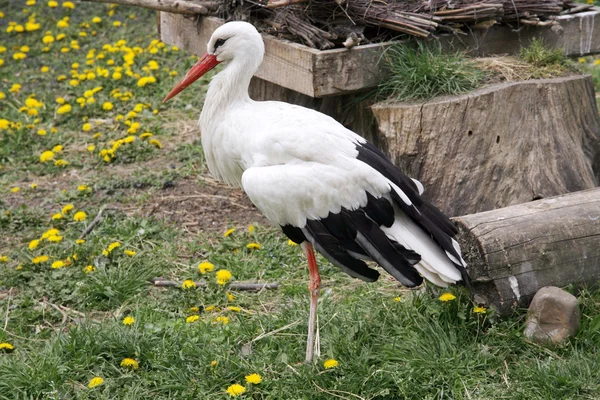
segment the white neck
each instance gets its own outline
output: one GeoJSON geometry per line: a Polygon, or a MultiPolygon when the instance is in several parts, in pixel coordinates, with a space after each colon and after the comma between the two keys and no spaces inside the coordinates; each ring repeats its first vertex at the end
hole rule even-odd
{"type": "Polygon", "coordinates": [[[218,117],[229,110],[234,104],[251,101],[248,94],[248,90],[250,81],[258,66],[251,68],[252,61],[248,62],[241,58],[237,58],[230,61],[222,71],[212,78],[206,96],[201,116],[201,125],[202,120],[205,116],[218,117]]]}

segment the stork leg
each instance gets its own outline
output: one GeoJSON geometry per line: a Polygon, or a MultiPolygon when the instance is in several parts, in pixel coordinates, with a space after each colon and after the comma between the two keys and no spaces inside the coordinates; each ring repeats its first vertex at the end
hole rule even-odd
{"type": "Polygon", "coordinates": [[[317,304],[319,296],[321,281],[314,252],[313,247],[309,242],[303,242],[302,247],[305,252],[308,261],[309,277],[309,282],[308,287],[310,295],[310,308],[308,328],[308,333],[306,353],[306,362],[308,363],[312,362],[314,353],[315,343],[316,324],[317,314],[317,304]]]}

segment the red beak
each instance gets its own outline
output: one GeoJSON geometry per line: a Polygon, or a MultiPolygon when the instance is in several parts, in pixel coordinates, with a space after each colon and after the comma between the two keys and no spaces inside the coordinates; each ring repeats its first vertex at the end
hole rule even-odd
{"type": "Polygon", "coordinates": [[[188,72],[185,76],[168,94],[164,99],[163,103],[167,101],[175,96],[182,91],[191,84],[216,66],[219,62],[216,56],[211,54],[206,53],[202,57],[188,72]]]}

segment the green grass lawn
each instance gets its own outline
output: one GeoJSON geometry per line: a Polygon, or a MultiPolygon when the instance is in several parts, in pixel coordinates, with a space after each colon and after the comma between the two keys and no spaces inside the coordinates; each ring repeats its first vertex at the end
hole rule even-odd
{"type": "Polygon", "coordinates": [[[490,311],[476,314],[464,290],[451,289],[456,299],[442,303],[433,289],[407,292],[386,275],[372,285],[353,280],[321,260],[323,284],[319,313],[321,356],[314,365],[303,364],[308,316],[307,272],[300,249],[264,222],[241,195],[220,186],[207,175],[195,125],[203,99],[204,80],[163,106],[160,101],[197,58],[156,41],[155,14],[144,10],[74,2],[72,9],[68,1],[2,1],[0,6],[0,399],[226,399],[230,385],[240,384],[245,390],[240,399],[600,399],[600,293],[581,293],[582,327],[577,336],[561,348],[547,348],[528,342],[522,335],[524,312],[501,320],[490,311]],[[156,276],[174,280],[205,280],[206,289],[154,288],[148,281],[156,276]],[[257,293],[229,291],[228,285],[234,281],[280,282],[279,289],[257,293]],[[77,239],[104,206],[102,218],[82,243],[77,239]],[[233,279],[223,285],[217,284],[217,270],[229,270],[233,279]],[[209,261],[215,268],[202,274],[198,265],[209,261]],[[325,368],[325,360],[336,359],[337,367],[325,368]]]}

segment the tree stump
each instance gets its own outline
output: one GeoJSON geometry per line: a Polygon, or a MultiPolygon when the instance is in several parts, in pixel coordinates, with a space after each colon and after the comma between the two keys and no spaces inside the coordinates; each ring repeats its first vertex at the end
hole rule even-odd
{"type": "Polygon", "coordinates": [[[434,99],[430,101],[411,103],[379,103],[371,107],[379,125],[379,143],[395,163],[410,176],[420,180],[425,188],[425,195],[446,213],[453,216],[469,214],[590,188],[597,186],[600,176],[600,125],[591,76],[572,76],[552,79],[526,81],[493,85],[468,94],[434,99]]]}
{"type": "Polygon", "coordinates": [[[544,286],[595,285],[600,281],[600,188],[588,190],[490,211],[453,218],[459,228],[459,240],[472,282],[474,291],[483,302],[496,307],[501,314],[508,314],[517,307],[527,307],[538,290],[544,286]]]}

